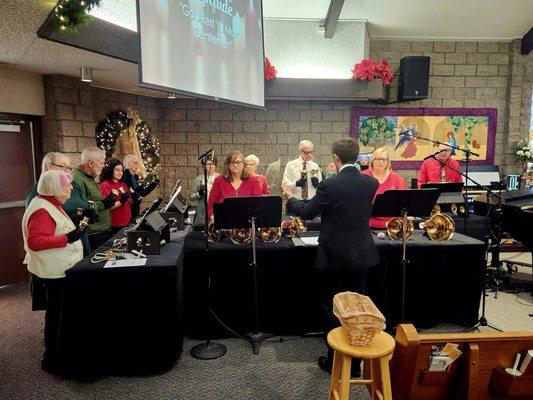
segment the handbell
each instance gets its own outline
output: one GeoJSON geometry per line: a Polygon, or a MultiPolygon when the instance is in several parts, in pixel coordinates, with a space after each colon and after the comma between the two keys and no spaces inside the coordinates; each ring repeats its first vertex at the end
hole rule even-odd
{"type": "Polygon", "coordinates": [[[431,240],[438,241],[446,241],[451,239],[455,231],[455,223],[448,215],[444,214],[435,214],[426,221],[423,224],[427,234],[431,240]]]}
{"type": "Polygon", "coordinates": [[[89,224],[89,219],[88,217],[84,217],[80,220],[79,225],[79,227],[78,227],[80,231],[83,231],[89,224]]]}
{"type": "MultiPolygon", "coordinates": [[[[395,217],[387,223],[386,227],[388,236],[394,240],[403,240],[403,235],[404,221],[403,217],[395,217]]],[[[413,220],[408,218],[407,223],[405,236],[405,240],[408,240],[411,236],[414,230],[414,225],[413,220]]]]}

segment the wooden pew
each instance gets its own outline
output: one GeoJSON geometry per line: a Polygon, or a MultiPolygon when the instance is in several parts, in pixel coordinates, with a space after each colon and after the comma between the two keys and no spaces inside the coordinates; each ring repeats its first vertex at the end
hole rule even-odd
{"type": "Polygon", "coordinates": [[[460,400],[533,399],[533,361],[524,376],[508,382],[501,381],[513,378],[497,370],[512,367],[517,353],[533,349],[533,332],[495,332],[471,333],[419,334],[412,324],[403,324],[398,326],[396,337],[396,347],[391,363],[391,378],[393,398],[397,400],[436,400],[447,399],[460,400]],[[463,353],[450,367],[447,371],[428,371],[430,354],[432,345],[443,345],[449,342],[459,344],[463,353]],[[492,381],[493,388],[488,388],[493,374],[497,375],[492,381]],[[510,382],[512,382],[512,389],[504,387],[510,382]],[[496,393],[494,386],[499,390],[508,394],[496,393]]]}

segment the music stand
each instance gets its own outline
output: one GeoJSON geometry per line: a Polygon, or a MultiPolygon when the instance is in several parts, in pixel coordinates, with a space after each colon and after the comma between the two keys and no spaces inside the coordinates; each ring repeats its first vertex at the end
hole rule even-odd
{"type": "Polygon", "coordinates": [[[214,209],[215,225],[216,229],[233,229],[252,228],[252,261],[251,265],[253,270],[254,288],[254,302],[255,332],[247,335],[255,355],[259,355],[259,348],[262,342],[272,336],[260,332],[258,294],[258,275],[256,255],[256,228],[278,227],[281,225],[282,207],[282,200],[280,196],[259,196],[255,197],[238,197],[226,198],[222,203],[214,204],[214,209]]]}
{"type": "Polygon", "coordinates": [[[371,215],[373,217],[385,217],[402,216],[403,220],[402,245],[402,283],[401,322],[405,322],[405,297],[406,275],[406,266],[408,262],[406,255],[406,240],[407,220],[408,216],[424,217],[429,216],[440,194],[438,189],[426,189],[414,190],[407,189],[403,190],[387,190],[382,194],[377,196],[374,202],[371,215]]]}

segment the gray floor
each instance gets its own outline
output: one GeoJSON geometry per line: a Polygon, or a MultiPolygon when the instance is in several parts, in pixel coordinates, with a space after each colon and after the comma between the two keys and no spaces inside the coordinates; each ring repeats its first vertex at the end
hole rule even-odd
{"type": "MultiPolygon", "coordinates": [[[[227,400],[240,399],[269,400],[326,399],[330,376],[318,369],[316,362],[318,356],[324,353],[324,344],[320,339],[310,338],[264,343],[259,356],[254,356],[248,344],[240,340],[223,340],[229,351],[223,358],[212,361],[199,361],[189,356],[189,350],[196,342],[186,340],[183,354],[172,370],[162,374],[145,377],[109,377],[90,382],[63,380],[40,370],[40,361],[42,350],[42,331],[44,314],[40,312],[31,312],[27,284],[0,290],[0,399],[70,399],[174,399],[201,400],[220,399],[227,400]]],[[[490,323],[506,331],[533,331],[533,318],[528,316],[533,310],[533,298],[527,293],[518,294],[500,293],[496,299],[491,292],[487,298],[487,317],[490,323]]],[[[430,331],[437,332],[454,332],[464,328],[451,325],[440,325],[430,331]]],[[[351,398],[364,399],[370,398],[363,389],[354,388],[351,398]]],[[[522,255],[510,255],[516,259],[523,259],[522,255]]]]}

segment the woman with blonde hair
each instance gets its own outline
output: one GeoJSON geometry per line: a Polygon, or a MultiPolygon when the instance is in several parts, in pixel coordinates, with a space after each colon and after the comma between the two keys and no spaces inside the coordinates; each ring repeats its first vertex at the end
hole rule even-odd
{"type": "Polygon", "coordinates": [[[263,195],[269,195],[269,190],[268,183],[265,176],[257,173],[257,169],[260,163],[259,159],[256,155],[252,154],[245,157],[245,167],[248,174],[256,179],[257,179],[260,188],[263,195]]]}
{"type": "MultiPolygon", "coordinates": [[[[387,190],[400,189],[406,189],[406,183],[403,177],[402,177],[392,170],[391,160],[390,159],[388,149],[381,147],[376,149],[373,153],[369,164],[369,168],[363,171],[362,174],[372,176],[379,181],[379,185],[375,196],[381,194],[387,190]]],[[[385,229],[388,222],[393,218],[385,217],[370,217],[370,224],[372,228],[385,229]]]]}
{"type": "Polygon", "coordinates": [[[226,157],[223,167],[223,173],[215,179],[208,199],[208,217],[213,220],[213,204],[220,203],[227,197],[248,196],[259,196],[262,194],[257,179],[250,177],[244,167],[244,157],[240,151],[234,151],[226,157]]]}
{"type": "MultiPolygon", "coordinates": [[[[22,219],[22,228],[24,247],[26,251],[25,263],[32,277],[37,277],[44,286],[43,307],[46,311],[44,335],[45,343],[45,350],[42,362],[42,369],[51,372],[58,372],[60,357],[57,345],[59,330],[59,320],[61,315],[62,299],[64,291],[65,271],[73,266],[83,258],[83,247],[81,242],[82,228],[76,226],[61,207],[70,198],[72,189],[71,177],[66,171],[56,170],[51,170],[43,173],[39,180],[37,190],[39,195],[32,199],[25,212],[22,219]]],[[[32,287],[32,297],[34,292],[32,287]]]]}

